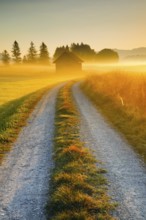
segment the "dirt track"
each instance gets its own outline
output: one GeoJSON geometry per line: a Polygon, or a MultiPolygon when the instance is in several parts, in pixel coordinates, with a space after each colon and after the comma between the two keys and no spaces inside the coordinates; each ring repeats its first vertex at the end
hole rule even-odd
{"type": "MultiPolygon", "coordinates": [[[[55,102],[59,87],[49,92],[38,104],[28,121],[27,125],[22,131],[18,139],[0,169],[0,220],[46,220],[45,213],[45,207],[48,197],[47,193],[48,193],[50,173],[53,166],[52,153],[52,142],[54,130],[54,124],[55,102]]],[[[108,172],[106,176],[109,182],[109,194],[119,203],[119,207],[114,214],[121,220],[146,220],[146,168],[145,166],[127,143],[104,119],[91,103],[80,90],[78,85],[74,85],[73,92],[81,117],[81,138],[93,152],[98,160],[103,162],[103,167],[107,169],[108,172]]]]}
{"type": "Polygon", "coordinates": [[[53,165],[52,156],[52,142],[54,130],[54,125],[55,103],[56,97],[59,87],[52,90],[39,102],[34,111],[29,119],[26,127],[22,131],[17,141],[8,155],[2,166],[0,168],[0,219],[3,220],[45,220],[45,207],[48,197],[47,193],[48,193],[50,173],[51,169],[53,165]]]}
{"type": "Polygon", "coordinates": [[[119,203],[119,207],[115,214],[119,219],[124,220],[146,220],[146,167],[132,149],[122,137],[108,124],[97,110],[81,91],[78,84],[76,84],[73,89],[73,93],[78,107],[80,112],[81,118],[81,138],[86,144],[94,153],[97,159],[103,162],[103,167],[108,171],[107,177],[109,184],[109,193],[113,198],[113,199],[119,203]]]}

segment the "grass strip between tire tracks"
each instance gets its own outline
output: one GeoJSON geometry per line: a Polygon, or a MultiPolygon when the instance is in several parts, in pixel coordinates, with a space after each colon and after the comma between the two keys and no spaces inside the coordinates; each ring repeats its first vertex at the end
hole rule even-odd
{"type": "Polygon", "coordinates": [[[97,162],[90,152],[84,146],[84,144],[79,141],[79,118],[78,113],[72,98],[71,89],[72,83],[67,83],[64,87],[60,89],[59,94],[57,99],[55,124],[56,126],[55,135],[54,158],[54,168],[52,174],[50,187],[50,193],[48,205],[47,204],[48,219],[55,220],[93,220],[97,219],[102,220],[109,219],[115,219],[111,216],[111,212],[115,207],[115,205],[111,203],[110,199],[107,195],[106,186],[106,181],[103,174],[106,171],[100,168],[97,168],[96,164],[97,162]]]}
{"type": "Polygon", "coordinates": [[[5,154],[10,150],[11,146],[14,142],[18,136],[19,133],[22,127],[26,125],[27,118],[34,108],[34,107],[37,103],[42,97],[51,87],[51,86],[39,90],[28,95],[22,97],[13,101],[7,103],[1,106],[0,107],[0,165],[5,154]]]}

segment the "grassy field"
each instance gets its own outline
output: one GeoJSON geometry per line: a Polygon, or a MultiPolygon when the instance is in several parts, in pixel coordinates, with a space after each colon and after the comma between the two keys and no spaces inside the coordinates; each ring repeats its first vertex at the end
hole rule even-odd
{"type": "Polygon", "coordinates": [[[54,84],[58,82],[69,80],[73,78],[80,77],[80,76],[73,74],[75,75],[68,74],[64,75],[56,74],[55,71],[54,67],[38,66],[14,66],[10,67],[0,67],[0,105],[1,105],[9,101],[16,99],[33,92],[41,88],[54,84]]]}
{"type": "Polygon", "coordinates": [[[116,64],[109,64],[105,65],[101,64],[100,66],[100,64],[88,63],[89,64],[85,63],[83,66],[83,69],[85,72],[92,73],[96,74],[97,72],[100,73],[115,72],[120,72],[124,73],[122,72],[135,73],[146,73],[146,64],[142,64],[138,63],[137,64],[133,63],[120,63],[120,62],[116,64]]]}
{"type": "Polygon", "coordinates": [[[135,72],[139,70],[139,72],[146,72],[146,66],[122,66],[118,65],[112,66],[113,65],[103,66],[91,64],[84,64],[83,66],[83,70],[85,70],[82,75],[74,74],[72,75],[68,73],[64,75],[56,74],[54,70],[54,66],[49,67],[47,66],[24,66],[18,67],[20,66],[4,67],[0,66],[0,105],[1,105],[9,101],[16,99],[33,92],[39,89],[44,87],[55,83],[58,82],[64,81],[76,78],[80,78],[90,74],[97,71],[101,73],[104,73],[110,70],[115,70],[117,73],[117,71],[124,72],[128,70],[132,72],[135,71],[135,72]]]}
{"type": "Polygon", "coordinates": [[[101,111],[112,124],[122,132],[129,142],[134,148],[144,159],[146,162],[146,73],[140,71],[137,73],[127,72],[112,72],[105,74],[98,74],[88,77],[81,85],[83,90],[98,107],[101,111]]]}
{"type": "Polygon", "coordinates": [[[110,213],[114,206],[114,205],[110,203],[110,199],[107,195],[105,185],[106,181],[102,173],[106,172],[100,168],[95,167],[97,163],[92,155],[84,146],[79,140],[79,127],[78,129],[79,122],[78,113],[72,99],[71,90],[71,84],[69,83],[60,90],[59,95],[57,100],[55,125],[56,125],[55,139],[54,156],[55,164],[52,176],[49,203],[47,208],[49,217],[49,219],[60,220],[75,220],[73,219],[92,220],[99,219],[103,220],[108,219],[108,220],[113,219],[110,213]]]}
{"type": "Polygon", "coordinates": [[[0,164],[5,153],[9,150],[11,145],[16,138],[22,126],[24,126],[27,118],[37,102],[38,102],[45,92],[49,90],[52,86],[63,81],[69,80],[73,78],[83,77],[81,76],[71,75],[67,74],[63,76],[61,75],[57,75],[54,70],[54,67],[38,66],[14,66],[10,67],[0,67],[0,164]]]}

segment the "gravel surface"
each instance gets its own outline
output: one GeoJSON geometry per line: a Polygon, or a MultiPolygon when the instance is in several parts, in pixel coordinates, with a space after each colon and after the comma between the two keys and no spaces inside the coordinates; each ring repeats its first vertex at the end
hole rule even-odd
{"type": "Polygon", "coordinates": [[[18,139],[13,147],[11,151],[7,156],[6,159],[0,168],[0,220],[45,220],[45,207],[48,197],[47,193],[48,193],[50,173],[53,165],[52,156],[52,142],[54,130],[54,125],[55,103],[56,98],[59,87],[57,87],[48,92],[37,105],[34,111],[31,115],[29,119],[26,127],[22,130],[18,139]]]}
{"type": "Polygon", "coordinates": [[[113,200],[118,202],[119,206],[114,214],[118,219],[125,220],[146,220],[146,168],[140,159],[120,134],[113,129],[105,120],[97,110],[81,91],[77,83],[73,88],[73,93],[78,107],[80,112],[81,118],[81,138],[86,144],[94,153],[97,159],[103,162],[102,166],[106,169],[108,173],[106,176],[109,182],[109,194],[112,196],[113,200]]]}

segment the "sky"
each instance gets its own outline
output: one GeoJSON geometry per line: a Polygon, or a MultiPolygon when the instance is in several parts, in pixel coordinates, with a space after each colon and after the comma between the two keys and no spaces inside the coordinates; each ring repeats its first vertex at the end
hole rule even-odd
{"type": "Polygon", "coordinates": [[[38,50],[41,42],[45,42],[51,55],[53,54],[57,46],[68,45],[74,42],[79,43],[83,42],[89,44],[96,51],[106,48],[130,49],[140,47],[146,47],[146,0],[0,0],[0,53],[5,49],[11,52],[12,45],[15,40],[17,40],[20,46],[22,53],[26,55],[31,41],[33,41],[38,50]]]}

